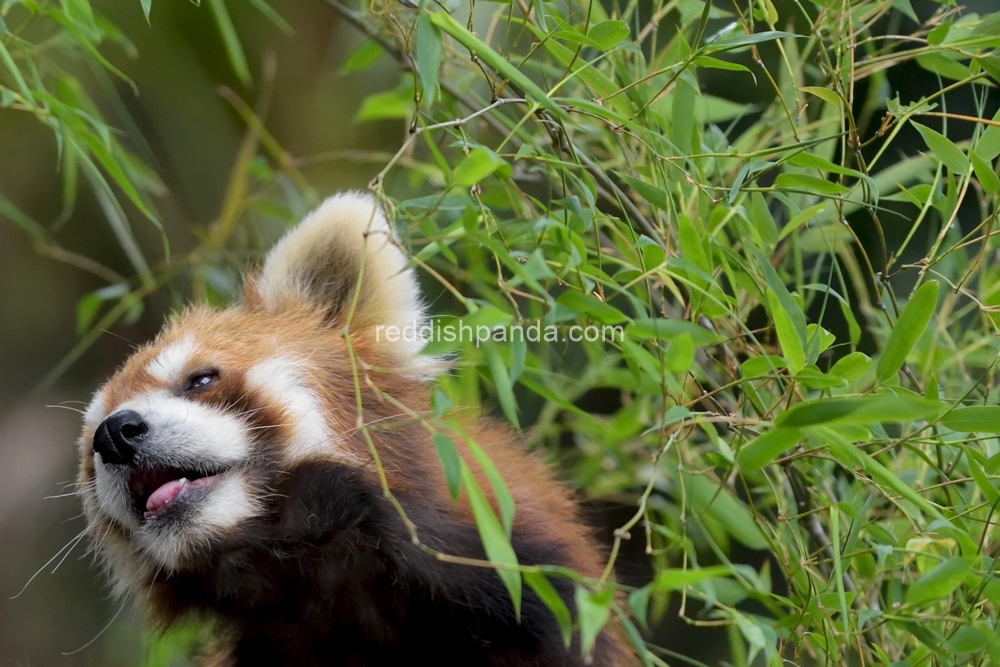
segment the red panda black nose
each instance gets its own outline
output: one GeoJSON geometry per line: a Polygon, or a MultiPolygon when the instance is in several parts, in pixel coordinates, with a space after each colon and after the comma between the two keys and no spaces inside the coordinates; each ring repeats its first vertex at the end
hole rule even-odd
{"type": "Polygon", "coordinates": [[[139,414],[131,410],[122,410],[114,413],[102,422],[95,432],[93,447],[94,451],[100,455],[103,463],[108,464],[130,464],[134,460],[137,446],[141,443],[148,431],[148,426],[139,414]]]}

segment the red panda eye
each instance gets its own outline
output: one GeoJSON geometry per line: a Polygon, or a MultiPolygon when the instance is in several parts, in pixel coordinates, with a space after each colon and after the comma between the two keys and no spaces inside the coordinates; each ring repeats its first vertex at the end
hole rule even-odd
{"type": "Polygon", "coordinates": [[[185,392],[197,392],[206,389],[217,381],[219,377],[219,372],[215,369],[199,371],[195,372],[188,376],[184,389],[185,392]]]}

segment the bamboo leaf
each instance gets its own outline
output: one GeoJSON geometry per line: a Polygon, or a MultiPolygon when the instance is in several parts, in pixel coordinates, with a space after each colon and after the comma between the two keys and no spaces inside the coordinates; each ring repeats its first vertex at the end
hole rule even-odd
{"type": "Polygon", "coordinates": [[[477,147],[471,151],[453,171],[453,178],[456,185],[467,187],[474,185],[508,164],[495,153],[487,148],[477,147]]]}
{"type": "MultiPolygon", "coordinates": [[[[959,627],[948,640],[948,645],[952,653],[957,655],[977,653],[996,644],[997,640],[996,634],[990,629],[989,631],[970,625],[959,627]]],[[[995,659],[995,653],[991,655],[991,659],[995,659]]]]}
{"type": "Polygon", "coordinates": [[[413,102],[411,98],[401,96],[399,91],[393,90],[366,97],[354,119],[359,122],[388,119],[408,119],[413,113],[413,102]]]}
{"type": "Polygon", "coordinates": [[[737,466],[744,471],[756,470],[771,463],[782,453],[792,448],[804,437],[804,433],[795,428],[777,428],[761,435],[742,447],[737,454],[737,466]]]}
{"type": "Polygon", "coordinates": [[[540,599],[552,612],[559,626],[565,646],[569,647],[572,639],[573,625],[571,614],[566,604],[544,574],[537,572],[527,571],[522,574],[524,582],[528,584],[540,599]]]}
{"type": "Polygon", "coordinates": [[[720,341],[720,336],[699,325],[682,320],[655,318],[639,318],[625,326],[625,333],[631,337],[664,340],[672,340],[684,335],[688,335],[697,346],[713,345],[720,341]]]}
{"type": "Polygon", "coordinates": [[[593,650],[596,638],[608,621],[610,614],[610,605],[613,598],[613,591],[608,589],[592,592],[581,586],[577,586],[575,598],[581,638],[581,653],[585,656],[590,655],[593,650]]]}
{"type": "Polygon", "coordinates": [[[830,373],[849,381],[855,380],[859,378],[870,369],[872,362],[871,358],[860,352],[854,352],[842,358],[830,369],[830,373]]]}
{"type": "Polygon", "coordinates": [[[996,124],[988,125],[975,145],[975,151],[977,155],[985,161],[990,162],[1000,156],[1000,111],[999,109],[992,119],[996,124]]]}
{"type": "MultiPolygon", "coordinates": [[[[567,47],[537,27],[533,21],[524,21],[516,17],[509,17],[508,21],[527,28],[544,44],[547,51],[564,67],[572,68],[572,76],[577,77],[586,84],[597,97],[611,96],[608,101],[614,112],[627,118],[635,112],[635,107],[627,94],[617,94],[621,87],[615,81],[585,60],[578,57],[574,50],[567,47]]],[[[632,125],[626,119],[625,125],[632,125]]],[[[541,6],[536,3],[535,7],[541,6]]]]}
{"type": "Polygon", "coordinates": [[[628,36],[630,31],[628,25],[625,21],[617,20],[606,20],[592,26],[587,32],[587,37],[595,43],[600,50],[607,51],[611,49],[620,43],[628,36]]]}
{"type": "Polygon", "coordinates": [[[696,516],[706,514],[715,520],[735,539],[751,549],[768,549],[768,544],[748,509],[733,496],[726,488],[722,488],[707,477],[698,475],[683,475],[683,486],[691,512],[696,516]]]}
{"type": "Polygon", "coordinates": [[[339,73],[342,75],[362,71],[374,65],[386,52],[383,46],[372,39],[367,39],[358,44],[344,60],[339,73]]]}
{"type": "Polygon", "coordinates": [[[793,373],[799,372],[805,365],[805,354],[802,341],[797,332],[792,318],[782,306],[779,298],[772,289],[768,286],[768,301],[775,328],[784,358],[788,361],[789,367],[793,373]]]}
{"type": "Polygon", "coordinates": [[[963,446],[962,448],[965,453],[967,463],[972,476],[977,486],[983,494],[987,502],[993,506],[1000,501],[1000,494],[994,484],[989,478],[976,456],[969,446],[963,446]]]}
{"type": "Polygon", "coordinates": [[[821,178],[800,174],[782,173],[775,180],[775,187],[793,190],[803,190],[826,196],[843,197],[850,193],[850,188],[821,178]]]}
{"type": "Polygon", "coordinates": [[[943,52],[937,51],[938,52],[927,53],[919,55],[916,59],[917,64],[929,71],[948,79],[959,80],[964,80],[970,76],[969,68],[957,60],[950,57],[943,52]]]}
{"type": "Polygon", "coordinates": [[[473,439],[463,432],[464,439],[490,483],[500,512],[500,518],[509,539],[511,535],[515,513],[515,503],[506,483],[497,469],[487,454],[473,439]]]}
{"type": "Polygon", "coordinates": [[[992,195],[1000,194],[1000,180],[991,164],[980,156],[973,149],[969,155],[976,176],[985,192],[992,195]]]}
{"type": "Polygon", "coordinates": [[[563,109],[550,98],[547,93],[540,88],[528,77],[457,21],[450,14],[443,12],[432,12],[428,14],[434,24],[444,32],[450,35],[472,52],[487,65],[503,76],[509,79],[527,94],[531,99],[564,120],[567,116],[563,109]]]}
{"type": "Polygon", "coordinates": [[[630,186],[646,201],[660,209],[664,210],[668,210],[668,196],[666,191],[656,186],[625,174],[616,172],[616,174],[630,186]]]}
{"type": "Polygon", "coordinates": [[[491,340],[482,341],[481,346],[488,364],[497,397],[503,411],[508,420],[515,428],[519,428],[516,402],[509,373],[496,344],[491,340]]]}
{"type": "Polygon", "coordinates": [[[763,31],[763,32],[751,34],[737,33],[726,36],[708,44],[704,48],[704,53],[708,54],[720,52],[737,50],[748,46],[785,38],[798,38],[802,36],[796,34],[782,31],[763,31]]]}
{"type": "Polygon", "coordinates": [[[969,159],[960,148],[949,139],[940,133],[926,126],[910,121],[919,132],[932,153],[955,174],[965,174],[969,169],[970,164],[969,159]]]}
{"type": "Polygon", "coordinates": [[[294,34],[294,30],[288,22],[264,0],[249,0],[251,4],[275,26],[286,35],[290,35],[294,34]]]}
{"type": "Polygon", "coordinates": [[[746,72],[752,74],[751,70],[744,65],[728,61],[723,60],[709,56],[698,56],[692,61],[696,66],[722,70],[746,72]]]}
{"type": "Polygon", "coordinates": [[[823,424],[860,424],[908,422],[935,418],[942,410],[942,404],[919,396],[886,394],[871,394],[862,396],[835,397],[804,401],[793,406],[779,415],[775,420],[776,424],[783,427],[798,428],[823,424]]]}
{"type": "Polygon", "coordinates": [[[791,319],[795,330],[800,340],[804,346],[807,335],[807,328],[804,313],[771,265],[769,260],[759,248],[751,247],[750,251],[758,268],[763,275],[767,285],[777,298],[780,306],[791,319]]]}
{"type": "Polygon", "coordinates": [[[441,433],[435,432],[433,438],[435,449],[442,467],[450,494],[453,500],[457,501],[462,482],[461,475],[462,461],[458,453],[453,440],[449,437],[441,433]]]}
{"type": "Polygon", "coordinates": [[[968,407],[959,407],[952,410],[942,417],[941,423],[952,430],[973,433],[991,433],[1000,434],[1000,406],[972,406],[968,407]]]}
{"type": "Polygon", "coordinates": [[[904,307],[888,340],[876,367],[876,375],[879,382],[883,383],[898,372],[905,361],[907,356],[922,335],[931,319],[936,308],[939,285],[937,281],[927,281],[914,292],[904,307]]]}
{"type": "Polygon", "coordinates": [[[230,65],[240,81],[245,86],[251,85],[252,81],[244,52],[237,33],[224,0],[206,0],[216,24],[222,36],[226,52],[230,65]]]}
{"type": "Polygon", "coordinates": [[[807,92],[820,98],[835,107],[840,108],[842,105],[842,101],[839,95],[832,89],[812,86],[801,87],[802,91],[807,92]]]}
{"type": "MultiPolygon", "coordinates": [[[[518,564],[517,558],[505,531],[498,520],[485,495],[467,465],[462,463],[462,483],[467,493],[472,511],[487,557],[491,562],[516,568],[518,564]]],[[[496,569],[510,596],[516,617],[520,620],[522,582],[519,570],[506,567],[496,569]]]]}
{"type": "Polygon", "coordinates": [[[0,39],[0,59],[11,76],[14,80],[21,94],[29,104],[34,105],[35,101],[31,91],[11,55],[4,44],[2,39],[0,39]]]}
{"type": "Polygon", "coordinates": [[[66,15],[83,34],[91,41],[96,42],[100,40],[100,33],[95,22],[94,15],[89,0],[61,0],[62,7],[66,15]]]}
{"type": "Polygon", "coordinates": [[[671,340],[664,360],[664,364],[668,371],[675,373],[685,373],[690,369],[694,362],[696,349],[691,337],[687,334],[683,334],[671,340]]]}
{"type": "Polygon", "coordinates": [[[965,577],[977,563],[978,559],[973,557],[958,557],[945,560],[932,570],[912,583],[906,594],[906,604],[911,605],[922,605],[951,595],[959,586],[965,577]]]}
{"type": "Polygon", "coordinates": [[[628,319],[622,312],[591,295],[575,290],[568,290],[558,297],[558,303],[580,314],[590,316],[602,324],[617,324],[628,319]]]}
{"type": "Polygon", "coordinates": [[[733,575],[733,568],[727,565],[716,565],[712,566],[703,566],[696,569],[668,568],[661,570],[657,575],[652,587],[653,591],[678,591],[710,579],[726,577],[733,575]]]}
{"type": "Polygon", "coordinates": [[[438,75],[441,63],[442,47],[441,33],[437,26],[432,22],[428,13],[424,12],[418,16],[416,25],[417,29],[416,57],[417,71],[421,85],[421,103],[426,107],[432,105],[437,97],[439,85],[438,80],[438,75]]]}
{"type": "Polygon", "coordinates": [[[950,525],[940,510],[920,495],[916,491],[874,458],[828,426],[816,426],[808,428],[810,434],[828,443],[830,455],[849,469],[859,469],[870,477],[878,484],[906,499],[926,514],[950,525]]]}
{"type": "Polygon", "coordinates": [[[3,196],[0,196],[0,215],[19,227],[36,241],[42,241],[46,239],[48,234],[43,226],[25,213],[3,196]]]}

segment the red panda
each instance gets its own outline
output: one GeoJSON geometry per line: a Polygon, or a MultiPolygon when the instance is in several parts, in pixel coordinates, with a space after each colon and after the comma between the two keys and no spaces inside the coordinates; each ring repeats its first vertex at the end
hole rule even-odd
{"type": "MultiPolygon", "coordinates": [[[[519,620],[498,571],[438,559],[424,547],[471,560],[486,558],[466,493],[453,502],[430,433],[418,417],[430,413],[427,381],[433,370],[416,341],[376,336],[376,327],[420,324],[425,316],[415,275],[379,207],[367,194],[347,193],[329,198],[273,247],[259,272],[246,279],[243,303],[222,311],[196,305],[173,317],[156,339],[138,350],[96,394],[86,411],[79,446],[79,479],[89,531],[116,593],[139,603],[157,628],[191,615],[212,620],[223,648],[212,664],[232,666],[391,665],[583,665],[578,636],[567,649],[552,611],[526,586],[519,620]],[[385,483],[398,506],[382,493],[385,483]]],[[[467,434],[483,448],[506,481],[516,508],[510,541],[520,565],[562,565],[594,579],[603,573],[599,550],[578,517],[574,502],[540,458],[519,448],[511,431],[486,419],[466,424],[467,434]]],[[[598,637],[589,663],[600,666],[634,664],[618,627],[613,622],[598,637]]],[[[575,610],[572,582],[555,576],[551,582],[570,610],[575,610]]],[[[491,488],[479,465],[468,464],[488,496],[491,488]]]]}

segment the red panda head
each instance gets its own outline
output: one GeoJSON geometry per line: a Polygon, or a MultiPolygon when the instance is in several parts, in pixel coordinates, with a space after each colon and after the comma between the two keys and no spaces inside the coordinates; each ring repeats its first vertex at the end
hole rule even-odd
{"type": "Polygon", "coordinates": [[[158,575],[182,572],[203,561],[224,541],[264,513],[277,488],[277,476],[303,462],[334,462],[362,471],[371,468],[371,456],[355,436],[359,413],[356,397],[366,369],[377,368],[404,390],[429,373],[428,359],[419,356],[421,343],[411,338],[389,342],[374,335],[377,325],[419,326],[424,316],[415,276],[387,222],[371,197],[354,192],[329,198],[276,245],[257,274],[247,279],[243,304],[221,311],[196,306],[176,316],[154,342],[142,348],[97,392],[86,412],[79,445],[81,486],[88,523],[118,593],[141,593],[158,575]]]}

